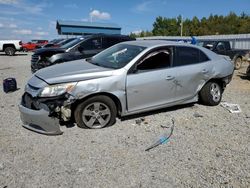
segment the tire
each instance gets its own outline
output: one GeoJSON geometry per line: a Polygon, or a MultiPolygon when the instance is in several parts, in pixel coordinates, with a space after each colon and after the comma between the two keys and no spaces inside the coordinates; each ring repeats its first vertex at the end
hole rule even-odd
{"type": "Polygon", "coordinates": [[[218,83],[214,82],[211,81],[211,82],[206,83],[203,87],[200,92],[200,98],[202,103],[209,106],[215,106],[219,104],[221,100],[222,96],[222,89],[220,85],[218,83]]]}
{"type": "Polygon", "coordinates": [[[13,56],[15,53],[15,49],[12,47],[6,47],[4,51],[5,51],[5,54],[9,56],[13,56]]]}
{"type": "Polygon", "coordinates": [[[237,57],[234,62],[234,64],[235,70],[239,70],[241,68],[242,64],[242,58],[238,57],[237,57]]]}
{"type": "Polygon", "coordinates": [[[115,104],[113,100],[107,96],[103,96],[99,95],[101,96],[95,96],[84,101],[77,106],[74,112],[75,121],[76,121],[78,127],[83,128],[98,129],[113,125],[115,123],[117,114],[117,109],[115,104]]]}
{"type": "Polygon", "coordinates": [[[250,65],[249,65],[246,71],[246,74],[249,78],[250,76],[250,65]]]}

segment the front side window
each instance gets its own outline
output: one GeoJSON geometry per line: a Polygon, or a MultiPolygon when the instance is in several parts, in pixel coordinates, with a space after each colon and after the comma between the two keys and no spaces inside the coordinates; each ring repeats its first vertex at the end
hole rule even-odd
{"type": "Polygon", "coordinates": [[[181,66],[195,64],[207,61],[209,60],[207,56],[200,50],[195,48],[189,47],[176,47],[174,62],[174,66],[181,66]]]}
{"type": "Polygon", "coordinates": [[[109,68],[118,69],[123,67],[126,65],[133,59],[141,52],[145,49],[145,47],[132,45],[126,44],[122,44],[120,43],[109,48],[96,55],[90,59],[88,61],[91,63],[101,66],[109,68]]]}
{"type": "Polygon", "coordinates": [[[171,50],[169,49],[159,49],[150,53],[137,64],[137,71],[141,71],[152,70],[165,68],[170,67],[171,63],[171,50]]]}

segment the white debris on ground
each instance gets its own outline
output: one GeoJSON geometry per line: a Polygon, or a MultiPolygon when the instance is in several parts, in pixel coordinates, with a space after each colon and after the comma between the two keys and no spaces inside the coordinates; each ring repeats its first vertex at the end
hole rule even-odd
{"type": "Polygon", "coordinates": [[[241,109],[239,105],[238,104],[234,104],[225,102],[222,102],[219,104],[230,112],[233,113],[241,113],[241,109]]]}

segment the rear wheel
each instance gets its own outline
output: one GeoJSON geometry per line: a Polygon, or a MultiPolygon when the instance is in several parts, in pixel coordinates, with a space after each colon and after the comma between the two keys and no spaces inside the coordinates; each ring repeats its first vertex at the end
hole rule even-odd
{"type": "Polygon", "coordinates": [[[209,82],[205,84],[205,85],[200,92],[200,98],[203,103],[203,104],[211,106],[215,106],[219,104],[221,100],[222,96],[222,91],[221,87],[218,83],[214,82],[209,82]]]}
{"type": "Polygon", "coordinates": [[[250,64],[247,69],[246,74],[249,78],[250,76],[250,64]]]}
{"type": "Polygon", "coordinates": [[[113,125],[115,123],[117,112],[116,106],[112,99],[106,96],[95,96],[84,101],[78,105],[74,113],[75,119],[78,127],[85,128],[97,129],[113,125]]]}
{"type": "Polygon", "coordinates": [[[237,57],[234,62],[235,69],[237,70],[241,68],[242,63],[242,59],[239,57],[237,57]]]}
{"type": "Polygon", "coordinates": [[[15,49],[12,47],[6,47],[4,51],[5,51],[5,54],[9,56],[13,56],[15,53],[15,49]]]}

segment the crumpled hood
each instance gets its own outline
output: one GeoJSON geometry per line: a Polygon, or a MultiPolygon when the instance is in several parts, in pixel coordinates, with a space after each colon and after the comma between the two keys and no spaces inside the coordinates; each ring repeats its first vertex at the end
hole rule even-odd
{"type": "Polygon", "coordinates": [[[110,69],[98,66],[90,63],[85,60],[81,59],[82,60],[71,61],[51,66],[41,69],[35,73],[35,76],[43,80],[49,84],[64,83],[69,82],[80,81],[98,78],[111,76],[113,72],[112,69],[110,69]]]}

